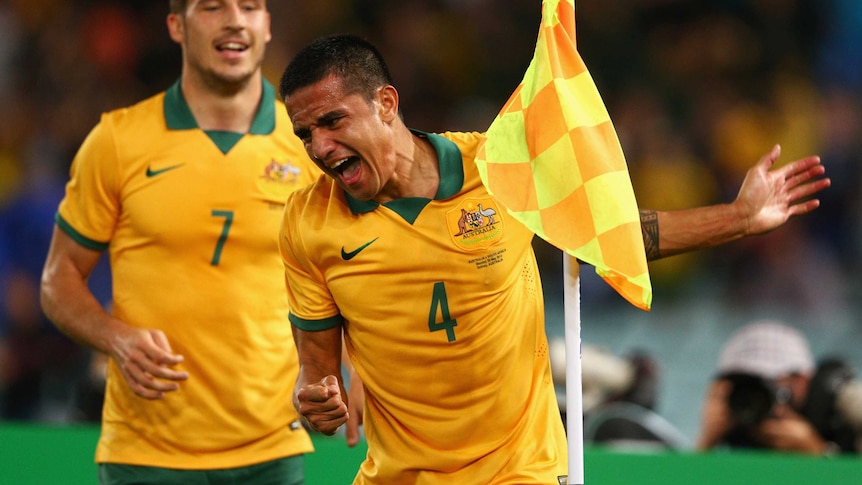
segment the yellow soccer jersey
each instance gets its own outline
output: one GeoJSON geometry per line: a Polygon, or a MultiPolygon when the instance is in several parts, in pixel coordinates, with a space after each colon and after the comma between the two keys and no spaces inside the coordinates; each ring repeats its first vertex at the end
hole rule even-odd
{"type": "Polygon", "coordinates": [[[308,158],[270,84],[264,81],[264,95],[249,135],[199,130],[177,83],[166,91],[128,108],[105,113],[76,154],[65,196],[56,215],[59,227],[87,248],[109,250],[113,281],[113,314],[131,325],[164,330],[175,352],[186,357],[179,367],[191,377],[162,400],[149,401],[132,394],[114,362],[109,367],[101,436],[97,448],[96,461],[189,469],[239,467],[312,450],[310,438],[300,425],[292,403],[292,391],[299,368],[289,322],[282,267],[277,248],[277,236],[284,202],[290,192],[313,181],[321,173],[308,158]]]}
{"type": "Polygon", "coordinates": [[[482,184],[473,159],[482,134],[426,135],[438,153],[441,183],[434,199],[400,199],[383,205],[352,199],[328,177],[291,195],[286,206],[280,244],[289,290],[292,324],[307,331],[322,330],[344,322],[346,347],[366,390],[365,428],[369,449],[354,484],[553,484],[567,469],[565,435],[551,379],[540,282],[529,230],[504,212],[482,184]]]}

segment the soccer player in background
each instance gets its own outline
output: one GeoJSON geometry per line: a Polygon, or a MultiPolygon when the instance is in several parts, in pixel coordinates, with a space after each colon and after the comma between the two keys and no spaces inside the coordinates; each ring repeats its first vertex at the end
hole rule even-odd
{"type": "MultiPolygon", "coordinates": [[[[301,50],[285,69],[279,88],[295,130],[309,155],[327,176],[289,195],[279,242],[289,288],[290,316],[300,357],[300,373],[294,397],[298,409],[310,428],[331,435],[363,406],[347,400],[341,373],[342,338],[355,373],[365,386],[364,421],[369,452],[353,483],[357,484],[421,483],[425,484],[482,483],[551,484],[567,474],[566,439],[551,378],[541,286],[529,230],[507,214],[482,184],[474,160],[482,133],[428,133],[408,128],[400,115],[399,97],[382,57],[374,46],[353,35],[338,35],[318,39],[301,50]]],[[[814,210],[817,200],[800,201],[830,185],[828,179],[811,180],[824,173],[818,157],[809,157],[770,171],[780,152],[777,146],[751,168],[734,203],[670,212],[642,211],[642,220],[648,260],[712,246],[777,228],[792,216],[814,210]]]]}
{"type": "Polygon", "coordinates": [[[182,71],[179,80],[165,91],[130,107],[104,114],[74,158],[66,194],[57,211],[55,229],[43,273],[41,290],[44,312],[64,333],[110,357],[100,439],[96,451],[100,483],[235,483],[300,484],[304,482],[304,456],[313,446],[290,401],[298,370],[276,237],[286,195],[319,176],[296,137],[273,86],[262,77],[261,64],[270,33],[270,16],[265,0],[171,0],[167,23],[171,38],[182,47],[182,71]],[[113,282],[113,312],[107,313],[88,290],[87,279],[102,252],[109,251],[113,282]]]}

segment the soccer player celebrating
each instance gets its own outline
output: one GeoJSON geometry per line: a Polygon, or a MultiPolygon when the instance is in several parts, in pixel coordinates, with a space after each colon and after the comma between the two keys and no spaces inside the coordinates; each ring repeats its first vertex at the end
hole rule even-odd
{"type": "MultiPolygon", "coordinates": [[[[342,337],[354,371],[365,387],[364,422],[369,452],[355,479],[354,484],[424,483],[552,484],[567,474],[566,440],[552,382],[544,324],[542,289],[531,244],[533,233],[506,213],[482,184],[474,158],[484,135],[477,133],[429,133],[408,129],[400,115],[399,97],[381,55],[372,45],[353,35],[340,35],[320,38],[302,49],[285,70],[279,87],[297,135],[326,177],[292,193],[287,202],[279,242],[287,278],[291,320],[299,353],[300,373],[293,399],[309,427],[330,435],[350,418],[349,408],[357,409],[361,403],[348,402],[341,374],[342,337]]],[[[734,203],[672,212],[643,211],[649,258],[707,247],[776,228],[792,216],[815,209],[818,201],[797,202],[829,185],[828,179],[811,180],[824,172],[816,156],[770,171],[780,152],[774,148],[750,170],[734,203]]]]}

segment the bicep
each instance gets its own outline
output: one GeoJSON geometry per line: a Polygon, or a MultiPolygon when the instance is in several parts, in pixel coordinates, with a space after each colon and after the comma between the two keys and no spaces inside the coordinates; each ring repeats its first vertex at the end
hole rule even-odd
{"type": "Polygon", "coordinates": [[[88,278],[99,261],[103,252],[87,248],[79,244],[67,234],[55,225],[47,257],[45,261],[44,277],[50,279],[56,276],[77,276],[84,280],[88,278]]]}
{"type": "Polygon", "coordinates": [[[87,284],[87,279],[100,258],[100,251],[84,247],[60,229],[55,227],[42,275],[40,301],[45,315],[60,329],[75,339],[103,352],[109,352],[110,340],[107,323],[110,321],[110,317],[93,295],[87,284]]]}
{"type": "Polygon", "coordinates": [[[55,225],[49,249],[43,270],[42,281],[43,287],[61,286],[78,282],[84,284],[98,262],[101,255],[100,251],[87,248],[79,244],[71,237],[55,225]]]}

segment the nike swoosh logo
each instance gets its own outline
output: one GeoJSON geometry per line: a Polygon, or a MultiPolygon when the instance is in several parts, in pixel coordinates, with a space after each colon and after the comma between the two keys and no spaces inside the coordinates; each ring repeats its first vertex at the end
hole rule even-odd
{"type": "Polygon", "coordinates": [[[148,178],[156,176],[175,169],[180,167],[184,165],[184,163],[180,163],[182,164],[178,164],[170,166],[155,170],[148,166],[146,171],[146,175],[148,178]]]}
{"type": "Polygon", "coordinates": [[[354,250],[349,252],[345,251],[343,245],[341,251],[341,256],[344,261],[348,261],[352,259],[362,251],[369,246],[379,238],[376,238],[366,243],[354,250]]]}

